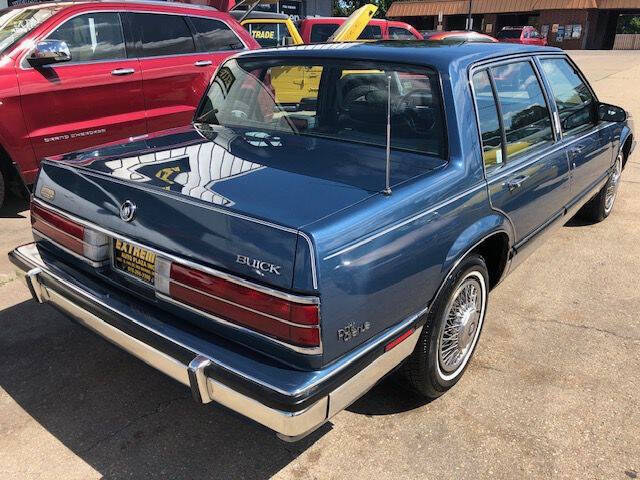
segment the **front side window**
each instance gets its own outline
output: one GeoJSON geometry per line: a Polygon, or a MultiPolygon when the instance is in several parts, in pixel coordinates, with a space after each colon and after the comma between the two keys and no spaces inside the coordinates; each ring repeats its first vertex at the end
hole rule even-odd
{"type": "Polygon", "coordinates": [[[196,122],[223,126],[233,129],[315,137],[385,147],[386,139],[388,88],[391,88],[391,144],[393,148],[441,157],[446,153],[441,101],[436,73],[429,69],[358,61],[316,60],[309,62],[270,59],[269,62],[247,58],[228,60],[219,70],[196,116],[196,122]]]}
{"type": "Polygon", "coordinates": [[[71,62],[83,62],[126,58],[126,53],[123,32],[119,14],[115,12],[97,12],[77,16],[68,20],[49,35],[48,39],[65,41],[71,53],[71,62]]]}
{"type": "Polygon", "coordinates": [[[199,17],[191,17],[190,19],[196,32],[196,36],[199,47],[199,50],[207,52],[237,50],[242,49],[244,46],[232,29],[223,22],[215,19],[210,19],[199,17]]]}
{"type": "Polygon", "coordinates": [[[550,115],[541,86],[530,62],[526,61],[520,61],[494,67],[491,70],[495,84],[496,92],[501,109],[503,126],[505,131],[507,160],[553,141],[554,140],[550,115]]]}
{"type": "Polygon", "coordinates": [[[331,35],[341,26],[337,23],[332,24],[316,24],[312,25],[310,37],[310,43],[322,43],[326,42],[331,35]]]}
{"type": "Polygon", "coordinates": [[[147,57],[173,55],[193,53],[196,51],[194,41],[190,30],[183,17],[176,15],[152,14],[146,14],[134,13],[135,23],[141,32],[142,38],[143,56],[147,57]]]}
{"type": "Polygon", "coordinates": [[[4,52],[8,48],[12,46],[34,28],[61,10],[62,6],[39,7],[38,5],[26,7],[21,9],[8,9],[0,11],[0,52],[4,52]]]}
{"type": "Polygon", "coordinates": [[[363,30],[357,39],[365,40],[382,39],[382,33],[380,25],[367,25],[363,30]]]}
{"type": "Polygon", "coordinates": [[[472,79],[479,125],[482,142],[484,164],[487,168],[503,164],[502,135],[496,102],[491,85],[488,72],[485,70],[474,74],[472,79]]]}
{"type": "Polygon", "coordinates": [[[389,27],[389,38],[397,40],[413,40],[417,38],[408,30],[404,28],[398,27],[389,27]]]}
{"type": "Polygon", "coordinates": [[[566,59],[557,58],[553,59],[541,59],[542,68],[551,88],[557,107],[563,133],[571,133],[594,124],[596,113],[595,109],[596,101],[589,88],[575,69],[566,59]]]}

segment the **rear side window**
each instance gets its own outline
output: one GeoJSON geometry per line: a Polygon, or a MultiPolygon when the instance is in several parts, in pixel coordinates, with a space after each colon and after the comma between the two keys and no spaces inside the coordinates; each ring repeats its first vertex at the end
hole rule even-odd
{"type": "Polygon", "coordinates": [[[382,39],[382,33],[380,25],[367,25],[363,30],[357,39],[363,39],[367,40],[374,39],[382,39]]]}
{"type": "Polygon", "coordinates": [[[502,164],[503,160],[502,141],[502,135],[496,102],[491,85],[488,72],[485,70],[474,74],[472,79],[475,97],[480,132],[482,141],[483,153],[483,160],[486,167],[502,164]]]}
{"type": "Polygon", "coordinates": [[[398,27],[389,27],[389,38],[396,40],[412,40],[416,38],[410,31],[404,28],[398,27]]]}
{"type": "Polygon", "coordinates": [[[502,115],[502,121],[506,137],[506,147],[507,159],[517,156],[554,140],[551,124],[551,118],[541,86],[530,62],[526,60],[493,67],[491,70],[502,115]]]}
{"type": "Polygon", "coordinates": [[[143,51],[142,56],[147,57],[192,53],[196,51],[194,41],[189,28],[185,20],[182,16],[175,15],[153,14],[144,14],[136,13],[134,17],[142,37],[142,47],[143,51]]]}
{"type": "Polygon", "coordinates": [[[99,13],[91,13],[80,15],[70,19],[64,23],[48,36],[49,39],[65,41],[70,50],[72,62],[83,62],[126,58],[126,53],[122,26],[119,13],[112,12],[103,12],[99,13]]]}
{"type": "Polygon", "coordinates": [[[595,107],[596,101],[589,88],[572,65],[565,59],[557,58],[553,59],[542,59],[541,62],[544,73],[549,83],[556,102],[563,133],[570,133],[595,123],[595,107]]]}
{"type": "Polygon", "coordinates": [[[314,24],[311,29],[310,42],[313,43],[321,43],[326,42],[331,35],[339,28],[339,24],[314,24]]]}
{"type": "Polygon", "coordinates": [[[223,22],[215,19],[210,19],[199,17],[189,17],[192,23],[196,32],[196,39],[199,50],[207,52],[237,50],[244,48],[244,46],[233,30],[223,22]]]}

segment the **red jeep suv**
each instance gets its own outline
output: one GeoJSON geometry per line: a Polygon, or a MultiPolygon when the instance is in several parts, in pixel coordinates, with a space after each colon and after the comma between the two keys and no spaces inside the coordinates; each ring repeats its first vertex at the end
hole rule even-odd
{"type": "Polygon", "coordinates": [[[33,183],[41,158],[182,125],[189,123],[217,64],[237,50],[260,48],[258,43],[229,15],[208,7],[157,1],[106,1],[97,2],[45,3],[0,10],[0,107],[3,113],[0,122],[0,207],[9,183],[29,185],[33,183]]]}

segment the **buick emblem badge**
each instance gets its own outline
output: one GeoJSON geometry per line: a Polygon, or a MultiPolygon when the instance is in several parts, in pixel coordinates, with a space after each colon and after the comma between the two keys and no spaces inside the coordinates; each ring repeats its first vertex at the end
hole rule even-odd
{"type": "Polygon", "coordinates": [[[120,218],[126,222],[130,222],[134,219],[136,212],[136,204],[129,200],[126,200],[120,207],[120,218]]]}

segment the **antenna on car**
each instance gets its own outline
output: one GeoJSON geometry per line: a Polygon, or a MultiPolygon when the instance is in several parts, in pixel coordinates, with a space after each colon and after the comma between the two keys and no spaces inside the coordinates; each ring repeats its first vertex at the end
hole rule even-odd
{"type": "Polygon", "coordinates": [[[390,159],[391,137],[391,75],[387,75],[387,112],[386,135],[386,177],[385,188],[382,192],[386,195],[391,195],[392,191],[390,185],[390,159]]]}

